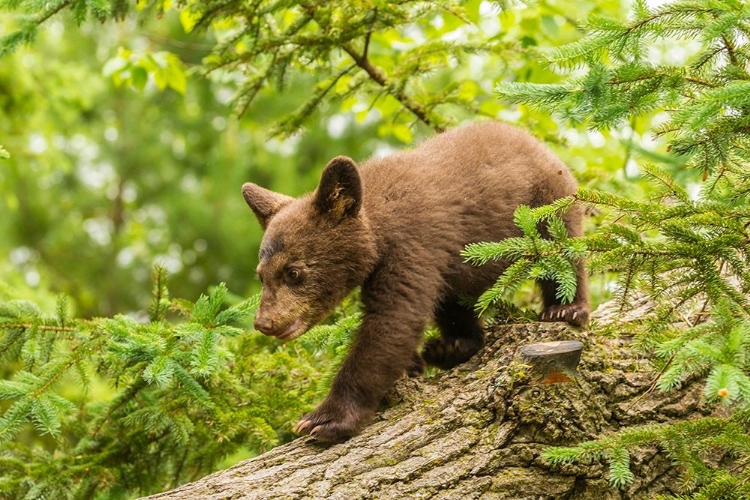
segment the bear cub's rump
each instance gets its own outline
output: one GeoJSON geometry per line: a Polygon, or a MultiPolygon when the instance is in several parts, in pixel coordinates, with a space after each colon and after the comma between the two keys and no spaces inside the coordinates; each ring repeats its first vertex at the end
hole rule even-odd
{"type": "MultiPolygon", "coordinates": [[[[320,406],[297,424],[295,431],[329,441],[352,436],[371,418],[385,393],[402,374],[420,374],[425,362],[447,369],[467,360],[484,345],[483,329],[471,308],[461,304],[460,297],[477,296],[492,285],[507,264],[501,261],[476,268],[462,261],[461,251],[468,243],[500,240],[521,234],[513,223],[513,211],[520,205],[541,206],[576,192],[576,182],[563,162],[525,131],[503,124],[491,122],[468,125],[442,133],[411,150],[367,161],[358,167],[347,156],[331,159],[315,192],[297,199],[269,191],[249,182],[243,185],[243,195],[265,230],[257,271],[263,285],[262,298],[254,324],[259,331],[286,341],[296,338],[325,318],[352,289],[360,285],[365,315],[350,352],[334,380],[330,393],[320,406]],[[421,356],[418,351],[425,326],[433,319],[441,331],[441,338],[426,343],[421,356]]],[[[580,326],[588,319],[587,279],[582,264],[578,268],[577,291],[573,303],[563,305],[556,297],[556,284],[541,281],[544,307],[541,320],[561,320],[580,326]]],[[[582,211],[576,206],[563,216],[570,236],[580,236],[582,211]]]]}

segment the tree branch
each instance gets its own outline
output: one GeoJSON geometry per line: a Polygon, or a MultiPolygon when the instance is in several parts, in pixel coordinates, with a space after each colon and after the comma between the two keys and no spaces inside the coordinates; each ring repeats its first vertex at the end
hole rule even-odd
{"type": "MultiPolygon", "coordinates": [[[[708,413],[701,403],[701,384],[693,380],[668,393],[649,392],[656,370],[624,339],[593,335],[572,329],[558,322],[497,326],[489,333],[486,347],[465,364],[431,378],[401,380],[389,398],[388,406],[362,434],[340,444],[324,445],[303,437],[262,455],[166,493],[155,495],[150,500],[177,500],[197,498],[228,499],[304,499],[429,498],[445,500],[459,498],[640,498],[677,493],[679,468],[654,446],[634,451],[631,462],[635,482],[618,490],[608,486],[608,468],[601,462],[552,466],[541,458],[541,452],[549,446],[576,444],[633,425],[700,417],[708,413]],[[539,383],[520,348],[531,343],[576,339],[584,345],[578,370],[570,372],[571,382],[556,376],[556,384],[539,383]]],[[[618,314],[612,302],[593,314],[598,325],[637,319],[654,304],[634,301],[637,308],[629,319],[618,314]]]]}
{"type": "Polygon", "coordinates": [[[341,47],[355,62],[357,66],[364,70],[370,77],[374,81],[386,89],[387,92],[396,99],[407,109],[415,115],[418,119],[437,132],[441,132],[445,130],[442,126],[438,124],[429,116],[427,111],[423,105],[413,100],[404,91],[394,89],[380,70],[372,64],[366,56],[358,53],[352,44],[347,44],[341,47]]]}

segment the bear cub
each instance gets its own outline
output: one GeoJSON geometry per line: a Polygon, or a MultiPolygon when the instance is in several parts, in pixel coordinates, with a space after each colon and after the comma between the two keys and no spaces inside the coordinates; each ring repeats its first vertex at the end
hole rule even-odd
{"type": "MultiPolygon", "coordinates": [[[[316,191],[297,199],[247,183],[242,186],[243,196],[265,230],[260,250],[257,272],[262,284],[262,299],[254,321],[257,330],[285,341],[293,340],[327,317],[345,296],[360,285],[364,318],[349,353],[324,401],[295,426],[295,431],[329,442],[356,435],[374,414],[383,397],[401,375],[420,375],[426,363],[447,369],[467,360],[484,345],[484,331],[472,308],[463,304],[459,297],[478,296],[493,284],[508,262],[495,262],[476,268],[462,261],[461,252],[468,243],[497,241],[522,234],[513,223],[513,211],[520,205],[541,206],[576,192],[576,182],[564,163],[533,137],[516,127],[487,121],[458,128],[439,134],[415,148],[386,157],[370,159],[358,167],[350,157],[338,156],[327,163],[316,191]],[[440,329],[441,338],[428,341],[419,354],[425,327],[433,319],[440,329]]],[[[561,320],[580,327],[588,320],[587,277],[581,262],[578,267],[577,292],[572,304],[560,304],[554,282],[540,282],[545,307],[540,319],[547,321],[561,320]]],[[[576,205],[563,216],[570,236],[581,236],[582,209],[576,205]]]]}

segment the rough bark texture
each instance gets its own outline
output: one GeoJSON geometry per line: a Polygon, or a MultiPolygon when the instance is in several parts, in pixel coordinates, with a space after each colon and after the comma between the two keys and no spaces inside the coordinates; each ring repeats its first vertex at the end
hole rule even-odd
{"type": "MultiPolygon", "coordinates": [[[[706,414],[699,384],[693,383],[667,394],[649,390],[657,375],[649,364],[630,348],[628,337],[607,338],[572,329],[560,323],[538,323],[498,326],[489,331],[487,346],[466,364],[429,379],[400,381],[390,398],[387,407],[362,434],[342,444],[322,445],[309,438],[303,438],[174,490],[148,498],[155,499],[371,499],[590,499],[594,500],[647,498],[659,493],[677,492],[677,471],[657,448],[640,452],[630,463],[636,480],[625,489],[612,489],[607,483],[607,468],[602,464],[551,467],[540,458],[541,451],[549,445],[570,445],[633,425],[696,417],[706,414]],[[528,343],[579,339],[584,345],[577,376],[572,382],[549,385],[531,385],[532,377],[518,352],[528,343]]],[[[605,307],[594,316],[599,323],[613,322],[612,310],[605,307]]]]}

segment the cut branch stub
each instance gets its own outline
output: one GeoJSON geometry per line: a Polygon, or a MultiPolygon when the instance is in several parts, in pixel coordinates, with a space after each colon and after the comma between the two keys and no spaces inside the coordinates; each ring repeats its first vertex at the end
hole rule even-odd
{"type": "Polygon", "coordinates": [[[532,367],[532,381],[539,384],[548,384],[565,383],[571,381],[575,376],[576,369],[579,363],[583,345],[580,341],[559,341],[529,344],[521,348],[520,355],[523,363],[532,367]]]}

